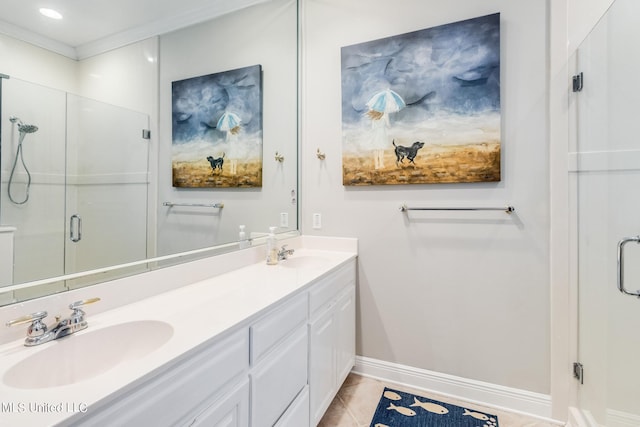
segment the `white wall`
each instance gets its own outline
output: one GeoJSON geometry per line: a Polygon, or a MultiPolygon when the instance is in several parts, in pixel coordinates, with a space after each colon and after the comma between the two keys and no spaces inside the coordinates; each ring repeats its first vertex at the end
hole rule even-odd
{"type": "Polygon", "coordinates": [[[157,114],[158,82],[158,37],[152,37],[78,62],[78,94],[93,99],[155,116],[157,114]]]}
{"type": "Polygon", "coordinates": [[[486,2],[402,0],[390,3],[382,0],[342,2],[338,0],[303,0],[302,179],[302,231],[306,234],[352,236],[360,239],[357,351],[359,355],[487,382],[546,394],[550,393],[549,306],[549,181],[547,131],[547,16],[546,1],[515,2],[494,0],[486,2]],[[341,128],[340,47],[348,45],[497,12],[501,12],[502,151],[503,172],[500,184],[425,185],[352,188],[341,185],[341,128]],[[509,217],[502,212],[462,214],[399,213],[398,208],[404,202],[417,206],[514,205],[517,213],[509,217]],[[322,230],[312,229],[312,213],[322,213],[322,230]],[[326,152],[327,160],[321,164],[315,156],[316,148],[326,152]]]}
{"type": "Polygon", "coordinates": [[[588,34],[594,27],[599,19],[603,16],[614,1],[615,0],[565,0],[567,4],[567,8],[570,12],[567,17],[567,22],[568,48],[569,52],[574,52],[579,46],[588,34]]]}
{"type": "Polygon", "coordinates": [[[0,34],[0,57],[5,58],[1,66],[0,73],[60,90],[73,92],[77,91],[77,62],[66,57],[4,35],[0,34]]]}

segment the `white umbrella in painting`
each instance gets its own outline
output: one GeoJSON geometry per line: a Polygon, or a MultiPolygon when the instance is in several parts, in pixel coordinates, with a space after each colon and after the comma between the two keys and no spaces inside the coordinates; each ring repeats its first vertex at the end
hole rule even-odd
{"type": "Polygon", "coordinates": [[[386,90],[379,92],[372,96],[366,104],[370,110],[380,113],[388,113],[397,112],[406,106],[404,101],[401,96],[392,90],[386,88],[386,90]]]}
{"type": "Polygon", "coordinates": [[[219,130],[227,132],[227,136],[230,133],[234,135],[238,133],[240,129],[240,125],[241,121],[240,117],[236,114],[232,112],[224,112],[220,118],[217,123],[217,127],[219,130]]]}
{"type": "Polygon", "coordinates": [[[388,148],[389,143],[386,129],[389,125],[389,113],[397,112],[406,106],[405,102],[400,95],[389,89],[374,94],[366,104],[369,109],[367,114],[372,121],[372,128],[371,147],[373,151],[375,169],[380,169],[384,168],[384,159],[385,149],[388,148]]]}
{"type": "Polygon", "coordinates": [[[226,141],[228,142],[227,153],[229,161],[231,175],[236,175],[237,171],[237,166],[239,153],[239,149],[236,145],[238,144],[237,135],[239,133],[241,120],[239,116],[236,113],[225,111],[217,122],[217,128],[221,131],[226,132],[226,141]]]}

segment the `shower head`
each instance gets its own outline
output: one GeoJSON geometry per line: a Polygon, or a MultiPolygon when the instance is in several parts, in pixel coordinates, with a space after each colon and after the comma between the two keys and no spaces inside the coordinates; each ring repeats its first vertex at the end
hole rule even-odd
{"type": "Polygon", "coordinates": [[[24,124],[21,120],[21,119],[15,116],[10,116],[9,119],[11,123],[17,124],[18,130],[21,133],[33,133],[37,131],[38,127],[34,125],[24,124]]]}
{"type": "Polygon", "coordinates": [[[19,125],[18,123],[18,129],[20,133],[33,133],[37,131],[38,131],[38,127],[34,125],[20,123],[19,125]]]}

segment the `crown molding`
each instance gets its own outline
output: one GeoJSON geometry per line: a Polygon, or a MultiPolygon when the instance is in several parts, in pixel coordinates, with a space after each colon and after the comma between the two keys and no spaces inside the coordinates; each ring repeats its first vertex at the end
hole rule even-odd
{"type": "Polygon", "coordinates": [[[76,60],[78,59],[75,48],[66,44],[54,40],[25,29],[3,21],[0,21],[0,33],[36,46],[70,58],[76,60]]]}
{"type": "Polygon", "coordinates": [[[189,26],[207,21],[257,4],[266,3],[272,0],[221,0],[213,2],[209,2],[203,7],[190,10],[158,20],[90,42],[74,47],[60,42],[6,22],[0,21],[0,33],[54,52],[75,60],[81,60],[133,43],[152,37],[172,32],[189,26]]]}

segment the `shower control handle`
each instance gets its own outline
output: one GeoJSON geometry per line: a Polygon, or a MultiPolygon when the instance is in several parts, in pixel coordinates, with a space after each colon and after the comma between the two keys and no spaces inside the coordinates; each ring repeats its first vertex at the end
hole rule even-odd
{"type": "Polygon", "coordinates": [[[80,216],[75,214],[70,217],[69,227],[70,233],[69,237],[72,242],[76,243],[80,241],[82,237],[82,220],[80,216]]]}
{"type": "Polygon", "coordinates": [[[619,291],[624,294],[632,296],[640,297],[640,290],[636,292],[632,292],[626,289],[624,285],[624,247],[627,243],[632,242],[640,243],[640,236],[633,237],[628,237],[624,238],[618,242],[617,249],[617,286],[619,291]]]}

